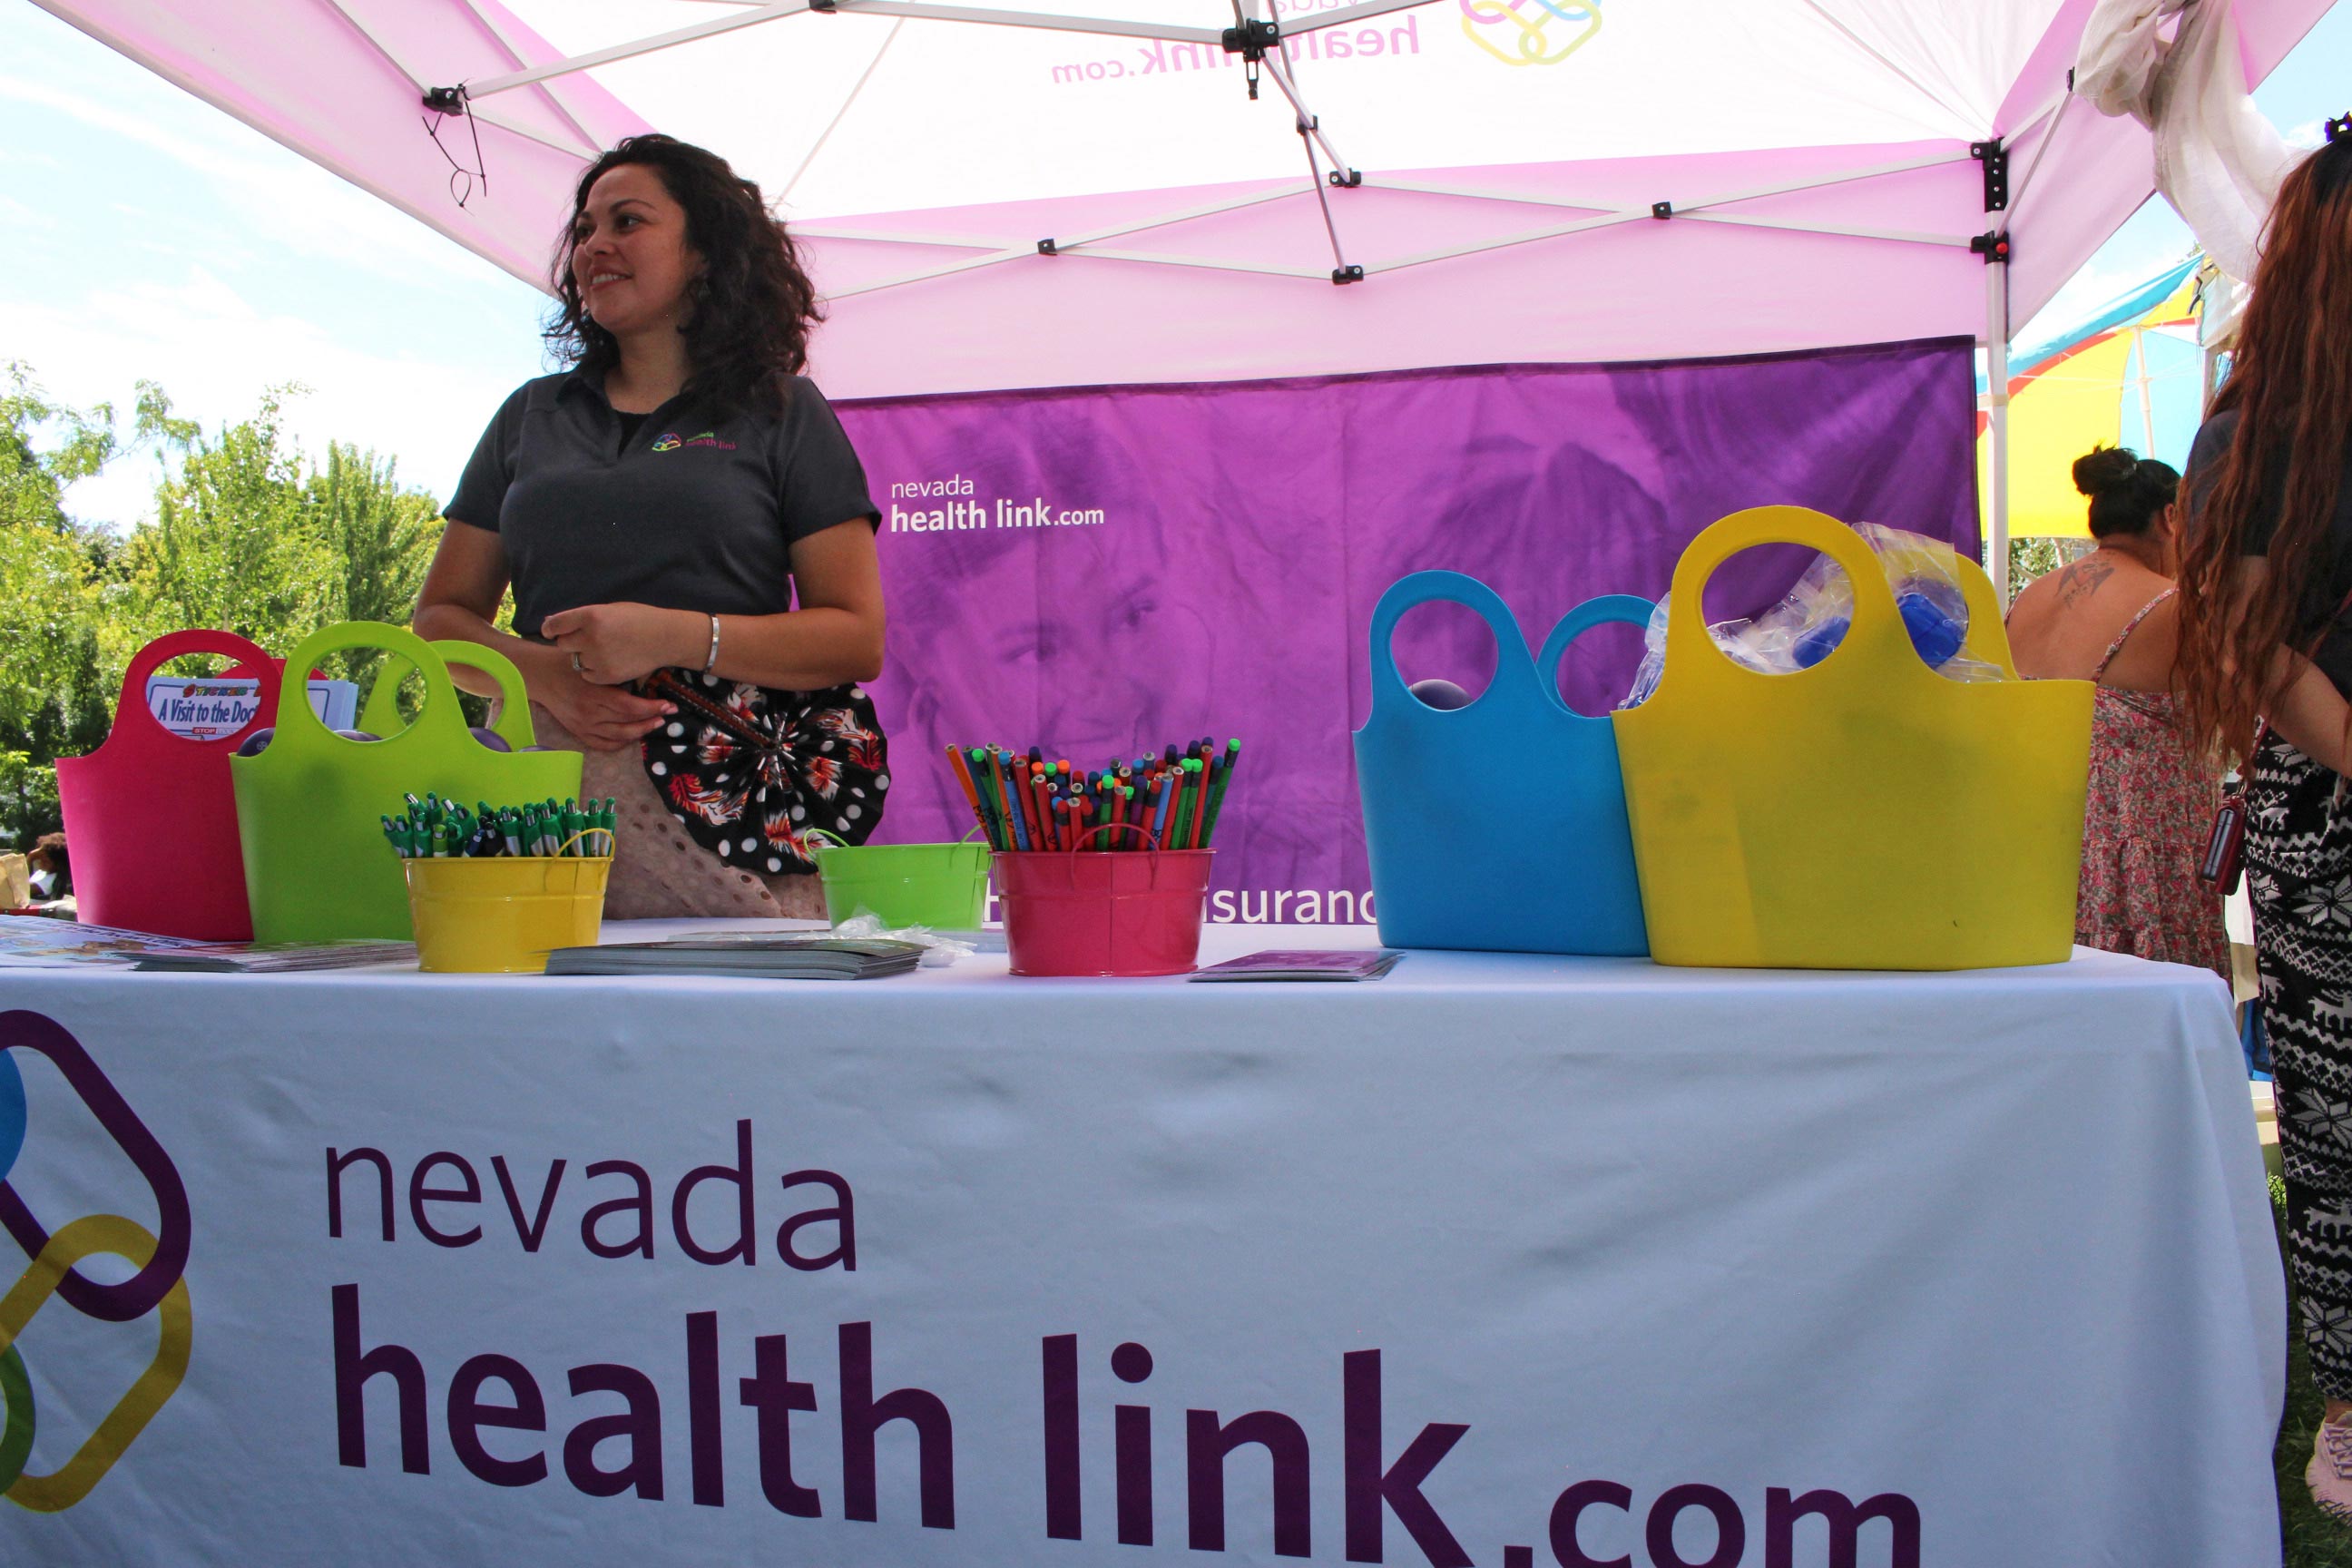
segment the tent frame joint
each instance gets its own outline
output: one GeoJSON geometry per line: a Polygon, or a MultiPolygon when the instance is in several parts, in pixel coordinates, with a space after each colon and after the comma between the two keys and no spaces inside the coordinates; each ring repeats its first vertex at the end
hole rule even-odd
{"type": "Polygon", "coordinates": [[[1358,188],[1361,186],[1363,178],[1361,171],[1350,168],[1343,171],[1336,169],[1329,172],[1327,177],[1328,183],[1334,187],[1346,188],[1358,188]]]}
{"type": "Polygon", "coordinates": [[[1671,219],[1674,216],[1675,209],[1671,201],[1659,201],[1652,204],[1650,209],[1650,216],[1654,220],[1662,221],[1671,219]]]}
{"type": "Polygon", "coordinates": [[[1223,52],[1241,55],[1247,63],[1255,64],[1263,60],[1269,50],[1279,47],[1281,33],[1279,23],[1255,17],[1244,19],[1240,26],[1223,30],[1220,40],[1223,52]]]}
{"type": "Polygon", "coordinates": [[[422,103],[428,111],[447,116],[461,117],[467,114],[467,95],[464,85],[426,89],[422,98],[422,103]]]}
{"type": "Polygon", "coordinates": [[[2010,264],[2013,258],[2013,239],[2008,233],[1995,230],[1972,237],[1968,244],[1971,253],[1979,255],[1988,266],[2010,264]]]}
{"type": "Polygon", "coordinates": [[[1035,247],[1037,254],[1049,257],[1059,255],[1060,250],[1055,239],[1049,237],[1037,240],[1035,247]]]}
{"type": "MultiPolygon", "coordinates": [[[[1239,5],[1235,5],[1239,26],[1223,31],[1220,43],[1224,53],[1240,55],[1244,62],[1244,80],[1248,100],[1255,102],[1259,99],[1260,67],[1271,50],[1279,58],[1281,44],[1281,28],[1276,21],[1241,16],[1239,5]]],[[[1293,101],[1297,107],[1296,94],[1292,94],[1293,101]]]]}
{"type": "Polygon", "coordinates": [[[1364,267],[1360,264],[1351,264],[1335,268],[1330,276],[1334,285],[1344,285],[1363,281],[1366,275],[1364,267]]]}
{"type": "Polygon", "coordinates": [[[1970,144],[1969,156],[1983,164],[1983,211],[1991,212],[2006,210],[2009,204],[2009,151],[2003,141],[1998,137],[1970,144]]]}

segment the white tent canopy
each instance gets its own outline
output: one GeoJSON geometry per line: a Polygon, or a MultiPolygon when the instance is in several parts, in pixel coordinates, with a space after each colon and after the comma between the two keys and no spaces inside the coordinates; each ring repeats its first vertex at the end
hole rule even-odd
{"type": "MultiPolygon", "coordinates": [[[[1058,310],[1108,298],[1125,312],[1172,310],[1262,321],[1266,298],[1251,277],[1325,280],[1343,262],[1378,282],[1442,253],[1513,242],[1510,331],[1526,357],[1592,359],[1796,347],[1953,331],[1958,300],[1979,334],[1982,290],[1955,250],[1995,226],[2016,231],[2010,312],[2030,315],[2152,188],[2146,132],[2066,102],[2067,72],[2091,0],[1043,0],[1021,12],[895,0],[43,0],[48,8],[534,280],[579,161],[625,131],[649,124],[725,151],[816,238],[824,282],[836,296],[1009,250],[1001,266],[1047,277],[1058,310]],[[1312,187],[1293,104],[1272,79],[1251,102],[1239,60],[1211,40],[1247,15],[1267,16],[1287,35],[1285,73],[1359,188],[1312,187]],[[1706,299],[1660,225],[1615,262],[1590,237],[1643,229],[1656,204],[1710,224],[1706,299]],[[1232,310],[1146,275],[1133,255],[1173,256],[1227,273],[1243,293],[1232,310]],[[1999,139],[2010,159],[2011,202],[1989,214],[1970,145],[1999,139]],[[425,124],[422,89],[464,86],[478,122],[425,124]],[[486,177],[455,204],[449,155],[470,163],[478,134],[486,177]],[[1077,281],[1087,235],[1094,252],[1122,252],[1108,284],[1077,281]],[[1942,249],[1926,288],[1916,248],[1942,249]]],[[[1312,303],[1284,287],[1295,320],[1279,353],[1205,349],[1147,363],[1117,331],[1097,340],[1103,381],[1377,365],[1385,328],[1436,308],[1426,289],[1391,289],[1386,307],[1312,303]]],[[[2247,71],[2257,79],[2299,38],[2327,0],[2241,0],[2247,71]]],[[[989,371],[900,354],[863,393],[1034,383],[1019,360],[993,351],[989,371]]],[[[1468,289],[1442,288],[1475,357],[1498,350],[1468,289]]],[[[916,339],[938,336],[933,311],[859,302],[843,321],[903,310],[916,339]]],[[[1067,355],[1045,354],[1053,379],[1068,379],[1067,355]]]]}

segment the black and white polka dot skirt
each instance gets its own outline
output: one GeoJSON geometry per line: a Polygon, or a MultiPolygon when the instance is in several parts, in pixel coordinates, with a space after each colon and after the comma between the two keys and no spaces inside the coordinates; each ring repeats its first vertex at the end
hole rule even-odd
{"type": "Polygon", "coordinates": [[[641,742],[645,771],[676,818],[695,842],[726,864],[769,875],[813,873],[814,847],[829,842],[861,844],[879,823],[889,784],[887,742],[869,694],[854,683],[810,692],[769,689],[683,669],[665,669],[638,683],[644,694],[675,702],[677,713],[641,742]]]}

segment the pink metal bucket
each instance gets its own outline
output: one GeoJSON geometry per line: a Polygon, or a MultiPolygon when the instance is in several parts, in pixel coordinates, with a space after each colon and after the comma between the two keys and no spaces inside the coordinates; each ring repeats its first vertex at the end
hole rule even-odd
{"type": "Polygon", "coordinates": [[[1196,965],[1213,849],[1160,851],[1155,846],[1143,854],[1090,852],[1082,847],[1058,852],[1000,852],[993,856],[1012,973],[1033,976],[1156,976],[1191,973],[1196,965]]]}

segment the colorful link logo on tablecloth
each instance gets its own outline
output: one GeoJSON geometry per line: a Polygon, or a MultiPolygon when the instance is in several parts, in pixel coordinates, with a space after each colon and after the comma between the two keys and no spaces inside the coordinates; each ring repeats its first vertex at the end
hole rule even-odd
{"type": "Polygon", "coordinates": [[[1601,26],[1601,0],[1459,0],[1464,35],[1497,59],[1509,66],[1551,65],[1563,60],[1591,39],[1601,26]],[[1556,23],[1563,25],[1559,34],[1549,31],[1556,23]]]}
{"type": "Polygon", "coordinates": [[[0,1301],[0,1495],[30,1510],[51,1513],[74,1506],[89,1493],[178,1387],[188,1365],[193,1321],[184,1273],[190,1242],[190,1214],[181,1176],[154,1138],[68,1031],[42,1015],[18,1009],[0,1014],[0,1225],[32,1261],[0,1301]],[[10,1053],[18,1049],[47,1057],[150,1184],[155,1202],[161,1239],[131,1220],[112,1215],[86,1215],[50,1232],[34,1216],[8,1178],[25,1146],[28,1118],[22,1074],[10,1053]],[[37,1426],[33,1394],[17,1338],[53,1295],[89,1318],[124,1323],[155,1312],[161,1321],[157,1350],[149,1366],[62,1467],[44,1476],[26,1471],[37,1426]],[[76,1271],[85,1260],[100,1253],[125,1258],[139,1271],[111,1286],[95,1283],[76,1271]]]}

